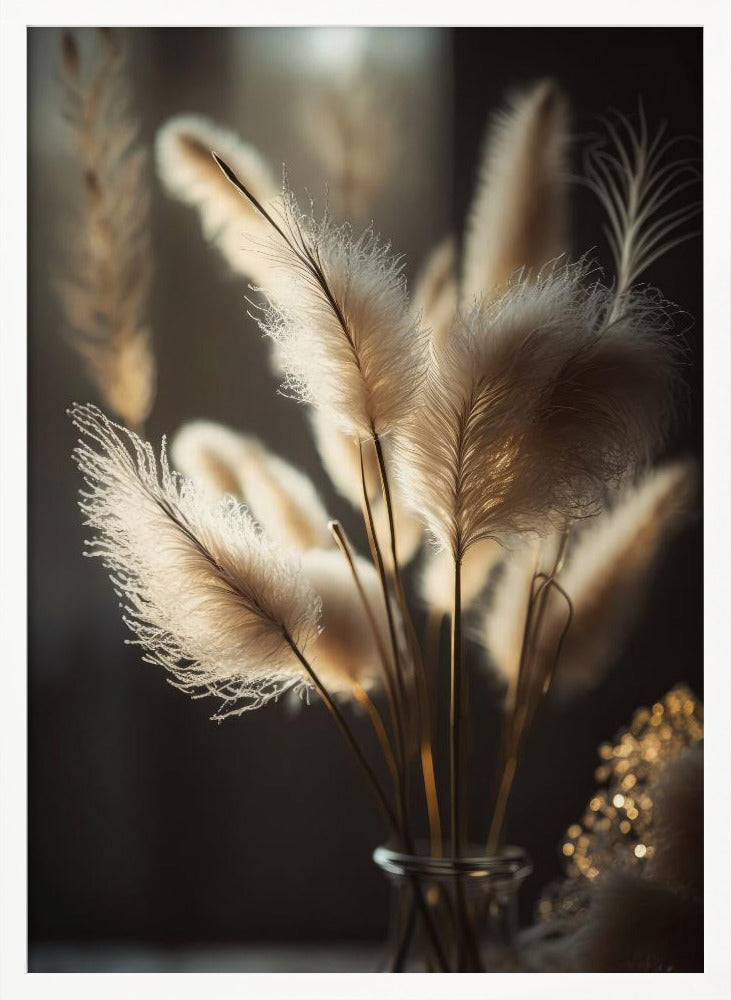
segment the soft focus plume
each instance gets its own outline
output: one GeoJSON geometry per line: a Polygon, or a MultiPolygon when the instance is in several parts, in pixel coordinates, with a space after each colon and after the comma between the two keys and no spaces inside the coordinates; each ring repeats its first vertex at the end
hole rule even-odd
{"type": "Polygon", "coordinates": [[[495,120],[488,134],[465,241],[461,297],[467,305],[475,298],[490,297],[519,267],[535,273],[567,249],[567,203],[565,161],[568,121],[566,101],[551,80],[545,80],[517,99],[495,120]]]}
{"type": "Polygon", "coordinates": [[[64,268],[56,283],[71,343],[83,360],[88,374],[106,405],[130,427],[140,428],[150,412],[154,398],[156,373],[147,316],[152,265],[148,232],[149,199],[146,153],[139,140],[139,120],[133,112],[123,53],[113,31],[99,30],[97,57],[86,73],[74,35],[64,34],[62,49],[62,79],[65,91],[64,116],[72,132],[75,164],[82,182],[81,198],[64,244],[64,268]]]}
{"type": "Polygon", "coordinates": [[[368,60],[341,75],[329,74],[326,82],[305,87],[300,104],[299,124],[327,180],[330,205],[337,218],[355,224],[365,223],[372,214],[375,202],[391,175],[398,158],[399,146],[399,131],[394,111],[397,97],[384,82],[383,69],[368,60]]]}
{"type": "Polygon", "coordinates": [[[456,242],[451,235],[437,245],[428,258],[415,283],[412,298],[412,308],[414,315],[420,317],[420,326],[430,331],[433,343],[438,347],[443,346],[453,322],[458,300],[458,287],[456,271],[456,242]]]}
{"type": "Polygon", "coordinates": [[[215,496],[231,493],[243,501],[272,540],[281,545],[304,551],[313,548],[327,548],[332,544],[327,513],[310,479],[291,465],[269,451],[257,440],[211,422],[198,421],[182,427],[173,440],[170,453],[177,468],[215,496]]]}
{"type": "Polygon", "coordinates": [[[188,480],[179,480],[170,470],[163,446],[159,470],[152,447],[108,420],[95,406],[75,406],[70,414],[83,437],[73,454],[87,484],[79,502],[86,523],[94,533],[87,553],[101,558],[121,599],[126,622],[145,651],[145,660],[164,666],[172,675],[174,685],[196,696],[215,695],[224,702],[214,717],[218,719],[256,708],[294,686],[308,682],[286,639],[287,635],[301,650],[308,649],[317,631],[321,604],[295,562],[265,540],[245,511],[231,497],[214,504],[188,480]]]}
{"type": "MultiPolygon", "coordinates": [[[[476,543],[466,553],[462,563],[461,582],[461,608],[466,611],[477,601],[487,585],[492,572],[505,555],[505,550],[496,541],[488,538],[476,543]]],[[[453,604],[454,571],[451,553],[447,550],[436,551],[430,550],[422,565],[419,580],[420,595],[428,607],[445,615],[451,612],[453,604]]]]}
{"type": "Polygon", "coordinates": [[[403,493],[425,519],[439,545],[461,558],[472,544],[487,536],[501,537],[514,532],[545,532],[599,509],[603,489],[647,458],[667,427],[673,401],[677,350],[667,335],[668,317],[655,302],[637,298],[618,322],[605,323],[611,293],[598,283],[590,284],[583,264],[552,269],[536,281],[518,280],[498,299],[477,305],[471,315],[458,318],[443,351],[433,351],[422,397],[398,441],[398,469],[403,479],[403,493]]]}
{"type": "Polygon", "coordinates": [[[222,174],[212,156],[214,150],[222,156],[238,174],[245,178],[248,186],[262,204],[270,203],[279,197],[280,190],[268,165],[255,148],[241,141],[235,133],[199,115],[183,114],[169,119],[159,130],[156,142],[157,172],[169,194],[198,210],[204,236],[214,244],[233,271],[246,277],[273,296],[281,293],[280,278],[275,264],[267,254],[262,252],[261,242],[267,233],[266,223],[254,207],[234,190],[222,174]]]}
{"type": "MultiPolygon", "coordinates": [[[[636,486],[626,490],[613,508],[588,525],[569,551],[568,566],[559,579],[574,604],[574,617],[564,643],[554,679],[554,686],[558,691],[569,693],[595,684],[621,652],[622,642],[641,612],[650,577],[664,546],[688,515],[695,484],[695,468],[690,462],[677,462],[654,469],[636,486]]],[[[544,634],[561,627],[560,621],[548,619],[544,634]]]]}
{"type": "MultiPolygon", "coordinates": [[[[359,448],[357,439],[351,434],[342,430],[328,419],[328,415],[315,408],[309,408],[310,421],[320,459],[336,490],[360,511],[363,500],[363,494],[359,448]]],[[[363,445],[363,454],[366,482],[369,498],[373,499],[380,493],[379,480],[379,472],[375,449],[371,440],[364,440],[363,445]]]]}
{"type": "Polygon", "coordinates": [[[426,342],[410,314],[402,263],[369,229],[355,240],[348,226],[335,227],[326,215],[320,222],[300,211],[292,195],[287,193],[283,212],[274,218],[224,161],[218,160],[223,172],[247,200],[256,205],[270,224],[269,253],[279,259],[283,272],[297,284],[285,307],[271,302],[259,321],[263,330],[277,344],[279,360],[286,374],[286,386],[300,399],[315,406],[344,431],[363,438],[389,432],[410,413],[423,375],[426,342]]]}
{"type": "MultiPolygon", "coordinates": [[[[302,572],[322,600],[322,628],[311,648],[311,663],[318,676],[330,691],[338,693],[350,693],[354,682],[367,689],[374,687],[381,679],[383,669],[379,657],[378,646],[348,565],[340,552],[334,551],[312,550],[302,556],[302,572]]],[[[378,575],[370,562],[356,555],[355,566],[359,579],[372,610],[380,633],[382,649],[389,644],[386,618],[378,575]]]]}

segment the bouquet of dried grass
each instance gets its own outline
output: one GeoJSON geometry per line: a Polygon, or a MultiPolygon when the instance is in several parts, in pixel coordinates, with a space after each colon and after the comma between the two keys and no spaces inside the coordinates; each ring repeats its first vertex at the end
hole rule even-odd
{"type": "MultiPolygon", "coordinates": [[[[667,538],[688,510],[693,471],[687,462],[648,468],[669,428],[678,387],[678,341],[672,330],[672,309],[636,279],[662,253],[688,234],[681,227],[693,214],[693,206],[667,210],[692,176],[686,163],[668,162],[660,134],[651,139],[642,115],[638,131],[624,120],[607,122],[613,146],[595,145],[585,155],[585,181],[601,197],[617,266],[613,284],[605,285],[587,259],[567,258],[568,103],[550,81],[515,98],[488,135],[460,267],[454,239],[436,247],[410,296],[401,259],[369,229],[360,234],[303,210],[287,188],[280,197],[262,157],[227,131],[194,116],[180,116],[161,128],[156,161],[167,191],[198,209],[204,231],[235,271],[255,281],[264,300],[254,315],[271,342],[286,391],[306,405],[333,486],[362,511],[370,550],[369,560],[354,550],[342,525],[329,519],[314,484],[257,440],[205,421],[184,426],[173,439],[171,454],[178,471],[171,471],[164,444],[159,455],[133,431],[115,425],[95,406],[75,406],[70,413],[82,436],[74,457],[87,482],[80,505],[93,532],[89,553],[102,559],[120,596],[125,619],[148,659],[169,671],[173,684],[194,695],[218,698],[215,719],[238,715],[294,690],[315,692],[325,703],[371,787],[396,847],[413,856],[424,810],[430,857],[459,865],[474,840],[466,814],[464,729],[470,713],[469,687],[481,680],[464,669],[463,622],[468,609],[482,616],[475,636],[488,652],[490,668],[506,680],[502,750],[487,855],[501,857],[505,816],[523,745],[550,687],[566,694],[593,683],[620,653],[620,639],[638,612],[638,597],[667,538]],[[424,650],[412,619],[402,568],[429,536],[433,543],[420,571],[420,595],[431,611],[424,650]],[[370,762],[348,718],[348,703],[359,705],[369,720],[384,758],[370,762]],[[448,701],[448,807],[445,813],[435,762],[443,756],[436,734],[448,701]],[[440,622],[450,618],[449,695],[440,690],[440,622]]],[[[410,874],[410,898],[392,968],[401,968],[419,920],[432,968],[450,972],[483,967],[474,945],[475,908],[457,877],[454,898],[440,885],[432,893],[410,874]]],[[[129,424],[140,426],[148,408],[117,405],[119,360],[131,343],[148,350],[136,321],[112,326],[116,290],[99,281],[110,297],[98,330],[87,331],[94,351],[83,348],[106,402],[129,424]]],[[[105,176],[101,164],[88,184],[91,205],[85,233],[109,226],[91,196],[105,176]]],[[[137,228],[125,225],[114,247],[121,260],[138,260],[137,228]]],[[[148,400],[150,363],[137,367],[137,398],[148,400]]],[[[83,112],[89,151],[96,149],[94,114],[83,112]]],[[[65,41],[66,77],[75,80],[76,51],[65,41]]]]}

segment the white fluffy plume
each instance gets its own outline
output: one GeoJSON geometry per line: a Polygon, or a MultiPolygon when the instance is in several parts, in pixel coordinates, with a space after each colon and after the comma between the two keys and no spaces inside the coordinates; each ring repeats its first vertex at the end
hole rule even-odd
{"type": "Polygon", "coordinates": [[[519,267],[535,272],[566,250],[567,206],[565,163],[568,119],[566,102],[552,81],[545,80],[518,98],[497,117],[488,133],[465,241],[462,287],[463,302],[470,303],[473,299],[492,295],[519,267]]]}
{"type": "Polygon", "coordinates": [[[525,531],[542,533],[598,509],[604,487],[647,458],[667,427],[673,400],[677,350],[667,332],[667,315],[652,302],[637,298],[618,321],[605,323],[611,293],[598,283],[590,284],[584,264],[554,268],[535,281],[524,279],[512,283],[502,297],[476,306],[471,316],[459,317],[443,350],[433,350],[424,390],[407,426],[396,440],[403,492],[427,523],[439,545],[460,557],[481,538],[525,531]]]}
{"type": "MultiPolygon", "coordinates": [[[[664,546],[688,515],[695,484],[695,469],[691,462],[676,462],[653,469],[635,486],[625,490],[613,508],[588,525],[570,548],[567,567],[559,579],[574,604],[574,617],[563,646],[554,678],[554,686],[560,692],[569,693],[595,684],[613,663],[622,648],[622,642],[639,616],[650,577],[664,546]]],[[[560,623],[549,620],[546,624],[546,633],[560,629],[560,623]]]]}
{"type": "Polygon", "coordinates": [[[268,252],[294,284],[285,306],[271,302],[260,318],[260,325],[278,346],[278,359],[286,375],[286,386],[301,400],[316,406],[343,430],[364,439],[389,432],[409,414],[423,376],[426,357],[426,339],[411,316],[401,261],[369,230],[354,239],[349,226],[335,227],[326,215],[320,222],[301,212],[291,194],[286,194],[283,211],[272,216],[228,165],[219,159],[221,169],[241,195],[256,205],[269,222],[268,252]]]}
{"type": "Polygon", "coordinates": [[[308,680],[286,640],[286,634],[301,650],[308,648],[318,629],[321,603],[294,561],[266,541],[245,511],[230,497],[215,504],[191,483],[171,473],[163,445],[159,467],[151,446],[108,420],[95,406],[75,406],[70,414],[83,437],[73,454],[86,482],[79,502],[87,524],[94,532],[87,552],[102,559],[121,599],[126,622],[145,651],[145,660],[167,668],[179,688],[197,696],[215,695],[224,703],[214,718],[218,719],[257,707],[308,680]]]}
{"type": "MultiPolygon", "coordinates": [[[[347,562],[339,551],[312,550],[302,556],[302,571],[322,600],[322,628],[311,648],[311,662],[314,669],[327,688],[336,693],[350,693],[354,681],[367,689],[375,686],[383,676],[377,643],[347,562]]],[[[371,563],[355,555],[355,568],[376,620],[383,649],[388,646],[388,631],[379,578],[371,563]]]]}
{"type": "Polygon", "coordinates": [[[257,440],[208,421],[197,421],[183,426],[172,439],[171,454],[175,466],[202,487],[217,496],[230,493],[243,501],[250,509],[255,519],[276,543],[303,551],[313,548],[327,548],[333,543],[328,527],[328,515],[311,480],[301,472],[268,450],[257,440]]]}
{"type": "Polygon", "coordinates": [[[272,295],[280,294],[281,282],[275,263],[261,250],[261,242],[267,234],[266,223],[254,207],[236,193],[218,168],[212,156],[212,150],[218,152],[245,181],[261,204],[271,203],[280,196],[280,187],[268,165],[255,148],[245,143],[233,132],[199,115],[182,114],[169,119],[158,131],[156,142],[156,157],[158,174],[167,191],[176,198],[197,209],[205,238],[214,244],[233,271],[246,277],[272,295]]]}
{"type": "Polygon", "coordinates": [[[429,330],[434,343],[440,346],[444,344],[453,322],[458,300],[458,287],[456,271],[456,243],[454,237],[449,236],[436,246],[427,259],[421,272],[417,277],[412,294],[412,312],[418,317],[422,327],[429,330]]]}

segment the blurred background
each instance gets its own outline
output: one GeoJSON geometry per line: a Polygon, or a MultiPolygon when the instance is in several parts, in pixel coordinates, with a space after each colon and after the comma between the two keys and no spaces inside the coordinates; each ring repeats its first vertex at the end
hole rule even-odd
{"type": "MultiPolygon", "coordinates": [[[[386,929],[389,889],[370,857],[382,837],[378,819],[338,735],[320,704],[294,713],[282,703],[218,725],[208,720],[214,706],[186,699],[128,645],[114,595],[99,564],[82,559],[83,532],[75,498],[80,481],[69,457],[76,436],[64,412],[70,402],[96,398],[64,338],[51,280],[64,254],[64,211],[75,182],[58,81],[60,29],[29,29],[29,419],[30,535],[29,706],[29,967],[31,971],[372,968],[386,929]]],[[[319,205],[336,183],[307,124],[318,101],[334,90],[347,100],[346,74],[358,63],[380,109],[376,162],[383,181],[362,212],[405,258],[410,281],[440,238],[463,230],[486,122],[511,89],[552,75],[567,92],[577,139],[598,128],[595,116],[612,108],[632,114],[641,98],[651,128],[667,118],[669,134],[702,138],[702,35],[700,29],[508,29],[354,28],[159,29],[123,31],[144,140],[151,145],[158,127],[176,113],[193,110],[233,128],[277,167],[284,163],[296,194],[310,193],[319,205]]],[[[202,416],[255,434],[314,478],[331,511],[365,549],[356,519],[322,473],[303,411],[278,393],[264,341],[247,312],[246,287],[204,242],[195,212],[168,198],[154,181],[152,209],[154,277],[151,320],[159,369],[158,396],[147,430],[153,441],[202,416]]],[[[536,868],[521,901],[527,922],[540,890],[561,871],[557,844],[593,792],[597,745],[681,680],[702,696],[702,628],[701,527],[699,518],[673,542],[656,577],[645,614],[618,664],[597,690],[568,706],[549,704],[539,719],[516,784],[508,838],[530,851],[536,868]]],[[[687,400],[669,454],[701,456],[702,246],[698,238],[665,256],[646,276],[687,313],[687,400]]],[[[475,712],[472,734],[475,826],[486,821],[486,759],[498,722],[477,650],[473,649],[475,712]]],[[[580,253],[591,249],[611,274],[598,203],[578,185],[573,194],[572,246],[580,253]]]]}

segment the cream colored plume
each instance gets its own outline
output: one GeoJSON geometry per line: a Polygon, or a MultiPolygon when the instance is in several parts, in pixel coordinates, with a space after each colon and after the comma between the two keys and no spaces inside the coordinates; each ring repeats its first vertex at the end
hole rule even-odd
{"type": "Polygon", "coordinates": [[[304,652],[310,648],[319,626],[320,602],[295,561],[267,541],[241,506],[230,496],[215,504],[192,483],[170,472],[163,444],[159,466],[151,446],[108,420],[95,406],[74,406],[70,415],[83,436],[73,455],[86,483],[79,502],[86,523],[94,531],[87,553],[103,560],[122,603],[124,618],[149,661],[170,671],[174,685],[195,696],[214,695],[223,701],[215,719],[256,708],[290,688],[308,683],[288,640],[304,652]]]}
{"type": "Polygon", "coordinates": [[[567,249],[567,196],[566,157],[568,118],[566,101],[551,80],[544,80],[512,103],[495,121],[487,137],[465,240],[461,296],[467,305],[475,299],[493,295],[520,267],[535,273],[567,249]]]}
{"type": "MultiPolygon", "coordinates": [[[[356,508],[361,509],[363,496],[359,449],[357,439],[352,435],[340,429],[338,425],[332,423],[327,414],[312,406],[308,411],[317,449],[322,463],[336,490],[356,508]]],[[[379,472],[375,449],[372,440],[363,441],[363,453],[366,481],[369,498],[373,499],[380,494],[379,479],[379,472]]]]}
{"type": "Polygon", "coordinates": [[[312,548],[327,548],[332,544],[327,513],[310,479],[291,465],[269,451],[257,440],[211,422],[198,421],[183,426],[172,440],[171,455],[177,468],[201,487],[217,497],[229,493],[243,501],[272,540],[283,546],[305,551],[312,548]]]}
{"type": "MultiPolygon", "coordinates": [[[[493,570],[505,556],[505,549],[492,539],[488,538],[476,543],[466,553],[462,563],[461,578],[461,604],[463,610],[468,610],[477,600],[485,589],[493,570]]],[[[431,549],[422,565],[419,580],[419,589],[421,597],[428,607],[445,615],[451,613],[453,605],[454,573],[454,565],[451,553],[447,550],[435,551],[431,549]]]]}
{"type": "MultiPolygon", "coordinates": [[[[383,671],[377,643],[347,562],[339,551],[312,550],[302,556],[302,572],[322,600],[322,628],[311,649],[311,663],[318,676],[330,691],[338,693],[350,693],[354,682],[367,689],[379,684],[383,671]]],[[[382,648],[388,648],[387,624],[379,578],[372,564],[357,555],[354,560],[359,579],[375,617],[380,634],[382,648]]]]}
{"type": "Polygon", "coordinates": [[[327,182],[330,205],[336,217],[353,225],[368,222],[379,194],[392,173],[399,152],[398,133],[393,96],[386,93],[378,66],[364,65],[341,76],[330,74],[325,85],[305,86],[298,121],[327,182]]]}
{"type": "Polygon", "coordinates": [[[456,242],[453,236],[449,236],[434,248],[417,278],[412,295],[412,312],[419,317],[421,326],[430,331],[433,343],[439,347],[443,346],[453,322],[458,300],[458,287],[456,271],[456,242]]]}
{"type": "Polygon", "coordinates": [[[517,279],[500,298],[476,306],[471,315],[458,317],[443,351],[432,351],[427,377],[419,403],[396,440],[396,467],[402,479],[401,493],[426,522],[439,545],[461,558],[479,539],[528,532],[544,534],[599,509],[606,484],[616,482],[651,453],[668,426],[676,383],[677,347],[667,334],[667,318],[655,301],[637,297],[618,323],[605,323],[612,299],[611,291],[590,281],[584,265],[555,267],[536,280],[517,279]]]}
{"type": "Polygon", "coordinates": [[[130,427],[140,428],[149,414],[154,399],[156,372],[147,314],[152,264],[148,232],[149,196],[146,152],[139,139],[139,121],[133,110],[123,54],[113,31],[99,30],[97,58],[86,71],[74,36],[65,33],[62,50],[62,80],[65,92],[65,118],[71,130],[75,165],[81,186],[81,198],[64,245],[64,267],[56,282],[70,343],[82,358],[89,376],[106,405],[130,427]]]}
{"type": "Polygon", "coordinates": [[[286,193],[283,213],[273,217],[226,162],[218,160],[221,169],[243,198],[255,205],[270,224],[269,249],[280,261],[283,272],[296,282],[285,305],[272,302],[259,319],[261,328],[278,346],[278,359],[286,374],[285,387],[301,400],[315,406],[344,431],[362,438],[388,433],[411,413],[416,394],[423,379],[426,357],[426,339],[411,316],[401,260],[369,230],[356,239],[348,226],[335,227],[326,215],[320,222],[301,212],[291,194],[286,193]]]}
{"type": "MultiPolygon", "coordinates": [[[[695,483],[695,467],[689,462],[677,462],[658,467],[646,475],[637,486],[627,489],[613,508],[589,524],[570,548],[567,567],[559,579],[574,604],[574,616],[560,655],[553,683],[558,692],[570,693],[595,684],[620,653],[623,641],[641,612],[650,577],[664,546],[688,514],[695,483]]],[[[546,622],[545,636],[561,626],[550,620],[546,622]]]]}
{"type": "Polygon", "coordinates": [[[280,189],[269,166],[255,148],[245,143],[233,132],[200,115],[182,114],[169,119],[157,132],[156,153],[158,173],[168,193],[198,210],[204,236],[215,245],[232,270],[244,276],[273,296],[284,294],[277,264],[261,245],[268,231],[266,224],[256,209],[233,189],[221,172],[212,156],[214,150],[239,174],[262,204],[270,204],[280,196],[280,189]]]}
{"type": "Polygon", "coordinates": [[[488,652],[491,666],[508,684],[510,690],[514,689],[519,671],[526,621],[534,575],[545,567],[539,543],[535,542],[525,545],[508,556],[501,569],[501,574],[495,588],[476,637],[488,652]]]}

